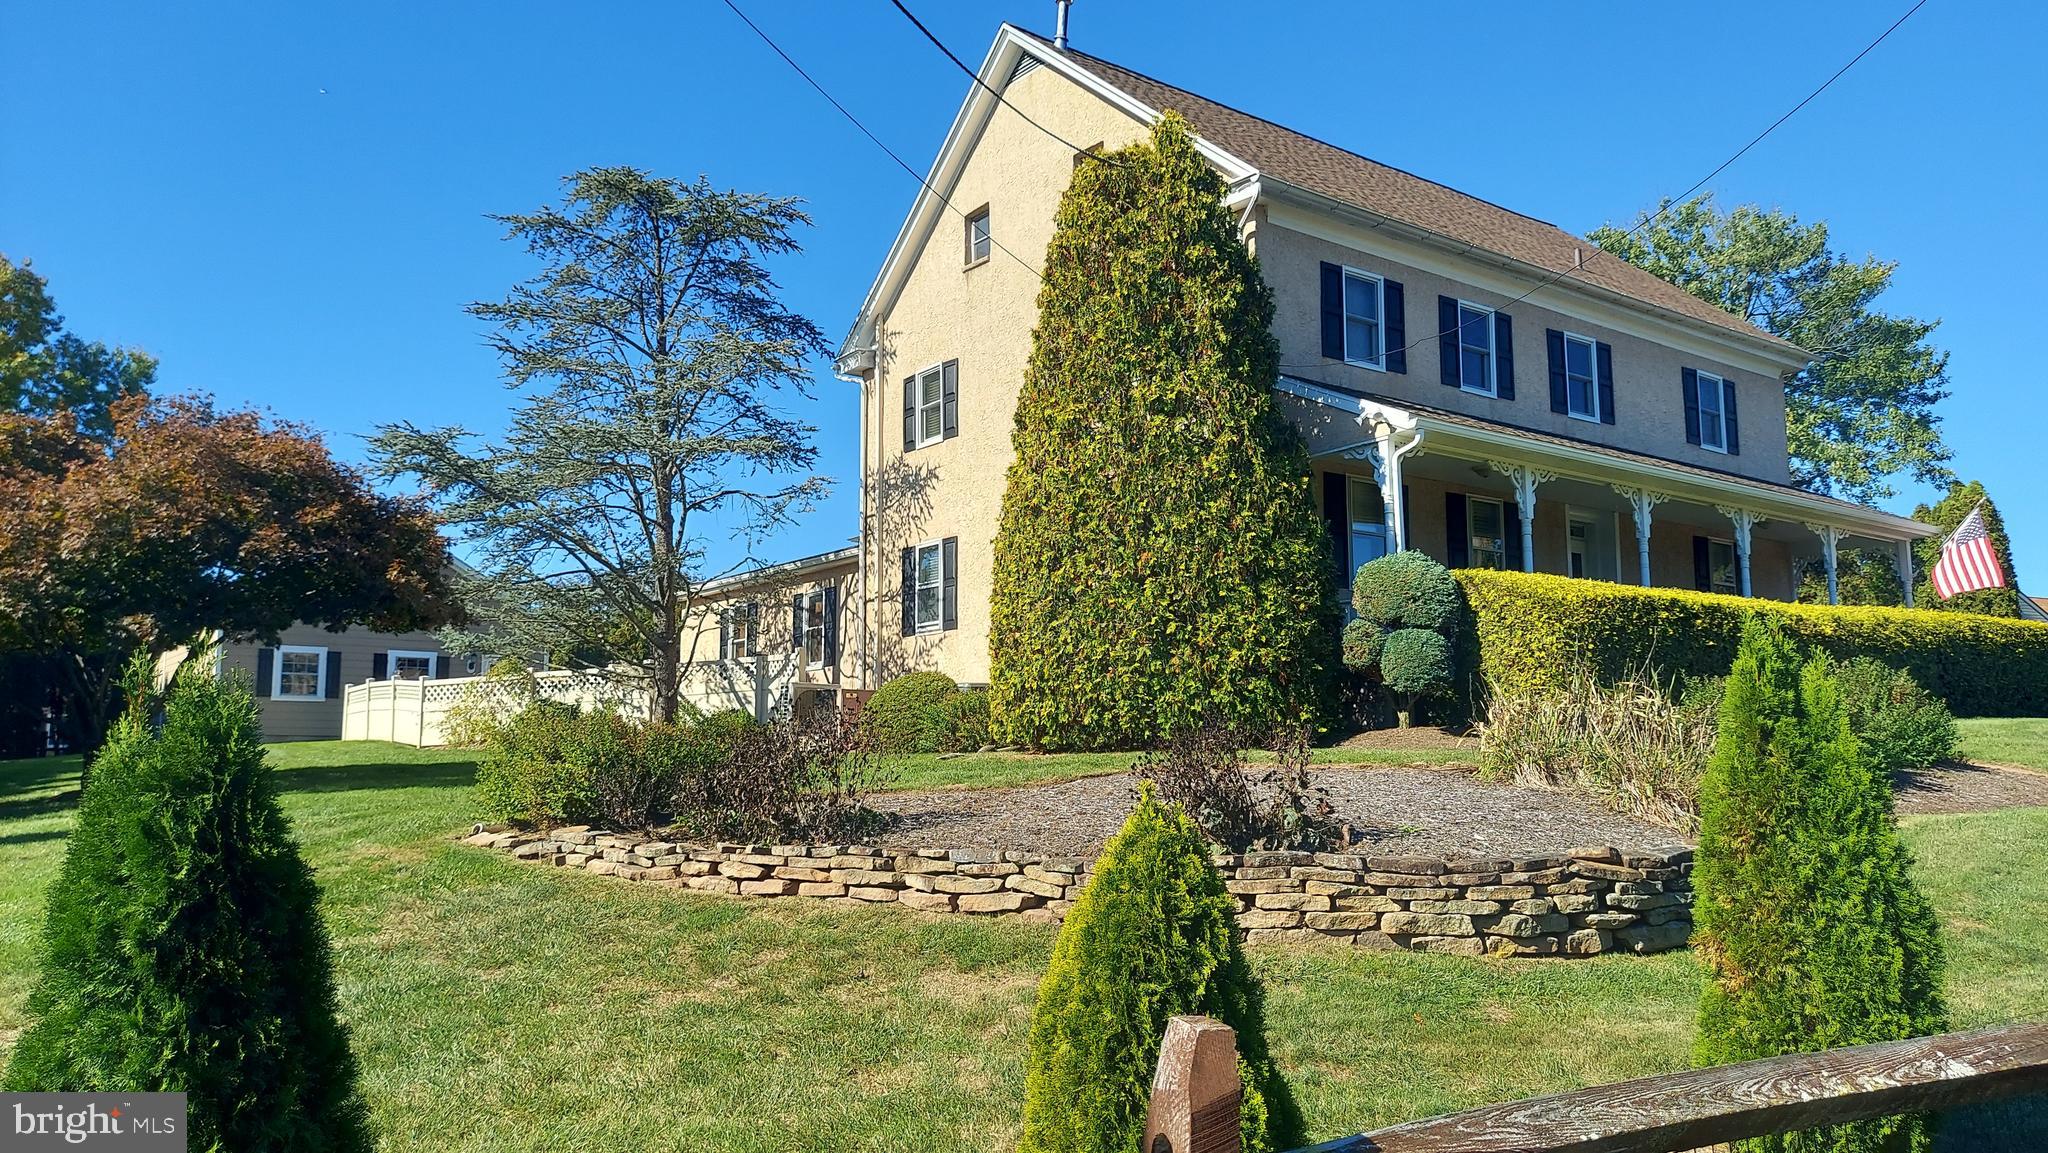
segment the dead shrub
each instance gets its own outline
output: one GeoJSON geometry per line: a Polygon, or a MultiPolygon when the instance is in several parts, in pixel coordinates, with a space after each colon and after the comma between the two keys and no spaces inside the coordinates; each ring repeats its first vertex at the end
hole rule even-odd
{"type": "Polygon", "coordinates": [[[1245,765],[1245,741],[1227,728],[1211,725],[1172,736],[1163,748],[1145,754],[1133,767],[1134,775],[1153,784],[1161,798],[1186,810],[1212,841],[1233,852],[1287,849],[1321,851],[1343,847],[1349,842],[1349,829],[1338,821],[1326,790],[1314,784],[1309,773],[1309,746],[1305,732],[1287,732],[1272,741],[1278,764],[1264,772],[1245,765]]]}
{"type": "Polygon", "coordinates": [[[867,803],[870,796],[892,784],[897,774],[880,756],[868,727],[848,720],[839,710],[822,709],[758,725],[747,725],[727,734],[719,755],[688,779],[676,798],[677,822],[699,835],[737,841],[816,841],[855,840],[878,829],[885,821],[867,803]]]}

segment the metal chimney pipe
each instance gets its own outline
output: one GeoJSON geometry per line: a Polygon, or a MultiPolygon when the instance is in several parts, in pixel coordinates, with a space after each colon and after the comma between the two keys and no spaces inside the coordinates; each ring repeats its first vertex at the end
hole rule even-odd
{"type": "Polygon", "coordinates": [[[1067,32],[1069,11],[1071,0],[1056,0],[1056,21],[1053,45],[1057,50],[1065,50],[1068,46],[1068,37],[1067,32]]]}

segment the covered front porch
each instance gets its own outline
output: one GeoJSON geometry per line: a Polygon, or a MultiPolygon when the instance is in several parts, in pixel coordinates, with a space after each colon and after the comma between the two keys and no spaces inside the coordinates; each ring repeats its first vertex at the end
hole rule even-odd
{"type": "Polygon", "coordinates": [[[1417,549],[1452,568],[1487,567],[1784,600],[1796,598],[1802,573],[1814,561],[1826,575],[1831,604],[1840,600],[1834,569],[1841,549],[1879,549],[1894,557],[1911,605],[1912,541],[1937,531],[1919,522],[1793,488],[1437,410],[1366,397],[1284,377],[1281,392],[1304,402],[1318,494],[1345,579],[1367,560],[1401,548],[1417,549]]]}

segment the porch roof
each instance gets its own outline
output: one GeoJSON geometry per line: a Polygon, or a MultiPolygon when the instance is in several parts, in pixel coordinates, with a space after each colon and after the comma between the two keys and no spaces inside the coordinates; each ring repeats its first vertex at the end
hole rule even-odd
{"type": "Polygon", "coordinates": [[[1775,520],[1822,523],[1880,540],[1915,539],[1939,535],[1939,528],[1861,504],[1807,491],[1795,486],[1459,413],[1423,404],[1335,386],[1282,373],[1276,386],[1281,392],[1351,414],[1363,423],[1382,416],[1397,430],[1420,430],[1428,434],[1422,452],[1469,453],[1478,459],[1530,465],[1559,476],[1601,484],[1631,483],[1674,498],[1704,504],[1742,506],[1775,520]]]}

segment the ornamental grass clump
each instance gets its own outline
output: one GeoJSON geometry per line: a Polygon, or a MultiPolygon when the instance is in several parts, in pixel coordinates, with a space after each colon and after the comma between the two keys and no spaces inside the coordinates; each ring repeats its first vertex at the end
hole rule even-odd
{"type": "Polygon", "coordinates": [[[1262,993],[1235,936],[1232,899],[1209,859],[1209,847],[1192,819],[1145,788],[1124,828],[1108,842],[1092,877],[1066,918],[1040,989],[1030,1034],[1021,1153],[1129,1153],[1141,1141],[1152,1075],[1168,1018],[1203,1013],[1235,1028],[1244,1091],[1239,1119],[1245,1153],[1299,1145],[1301,1118],[1266,1049],[1262,993]]]}
{"type": "Polygon", "coordinates": [[[131,706],[98,757],[81,799],[60,877],[50,889],[38,979],[28,1005],[35,1020],[16,1045],[3,1085],[9,1091],[182,1091],[188,1095],[189,1148],[240,1153],[354,1151],[371,1147],[346,1032],[339,1022],[329,948],[312,873],[299,856],[263,755],[254,700],[246,683],[217,681],[203,660],[169,686],[159,730],[149,723],[146,664],[130,672],[131,706]]]}
{"type": "MultiPolygon", "coordinates": [[[[1827,665],[1819,658],[1803,662],[1777,623],[1750,619],[1721,702],[1717,745],[1702,787],[1700,844],[1695,867],[1694,944],[1709,970],[1698,1013],[1697,1059],[1711,1065],[1939,1033],[1947,1021],[1940,988],[1943,955],[1931,907],[1910,878],[1911,859],[1898,839],[1890,786],[1853,734],[1827,665]]],[[[1884,1153],[1928,1148],[1930,1122],[1910,1113],[1742,1142],[1745,1153],[1884,1153]]]]}

